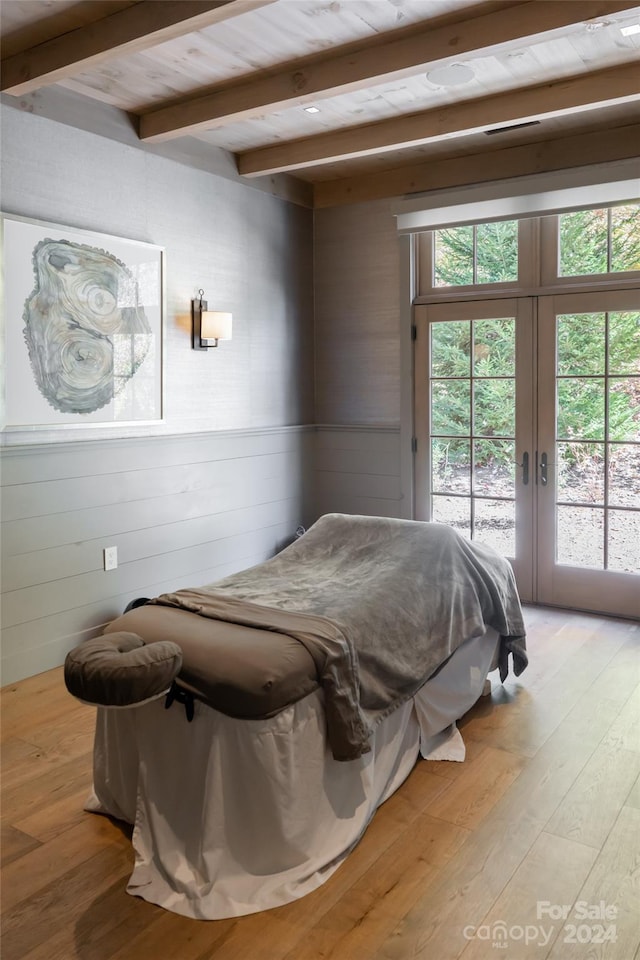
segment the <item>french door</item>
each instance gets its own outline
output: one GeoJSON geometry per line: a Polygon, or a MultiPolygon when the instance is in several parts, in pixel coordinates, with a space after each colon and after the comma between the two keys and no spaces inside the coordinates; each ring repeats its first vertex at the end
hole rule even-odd
{"type": "Polygon", "coordinates": [[[416,421],[416,519],[446,522],[469,538],[488,544],[512,560],[522,599],[533,599],[533,473],[533,301],[529,299],[507,299],[495,301],[466,302],[416,307],[415,375],[416,421]]]}
{"type": "Polygon", "coordinates": [[[469,538],[492,546],[512,561],[522,599],[625,616],[640,616],[640,297],[638,291],[624,291],[462,302],[415,307],[416,518],[449,523],[469,538]]]}
{"type": "Polygon", "coordinates": [[[542,602],[640,617],[640,294],[639,290],[539,297],[538,316],[538,447],[547,462],[540,465],[538,508],[538,599],[542,602]]]}

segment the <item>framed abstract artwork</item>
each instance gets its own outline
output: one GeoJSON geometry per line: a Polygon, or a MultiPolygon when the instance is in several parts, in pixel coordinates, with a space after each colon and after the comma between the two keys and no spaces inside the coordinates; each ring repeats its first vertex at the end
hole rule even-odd
{"type": "Polygon", "coordinates": [[[4,351],[5,387],[3,427],[9,431],[60,426],[153,423],[162,419],[164,249],[158,246],[59,225],[6,215],[2,216],[4,287],[4,351]]]}

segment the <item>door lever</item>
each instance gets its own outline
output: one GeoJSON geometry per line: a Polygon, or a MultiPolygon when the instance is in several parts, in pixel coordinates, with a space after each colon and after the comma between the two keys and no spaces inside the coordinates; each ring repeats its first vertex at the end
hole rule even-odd
{"type": "Polygon", "coordinates": [[[547,471],[548,467],[548,463],[547,454],[543,452],[541,455],[540,464],[540,481],[541,485],[546,486],[548,482],[548,475],[547,471]]]}
{"type": "Polygon", "coordinates": [[[522,460],[521,464],[515,461],[516,466],[520,467],[522,470],[522,481],[523,485],[527,485],[529,481],[529,453],[525,451],[522,456],[522,460]]]}

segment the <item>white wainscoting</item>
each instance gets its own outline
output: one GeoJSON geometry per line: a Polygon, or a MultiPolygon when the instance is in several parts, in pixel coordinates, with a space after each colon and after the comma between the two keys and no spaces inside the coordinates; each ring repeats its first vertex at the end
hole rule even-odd
{"type": "Polygon", "coordinates": [[[373,516],[410,517],[410,506],[403,494],[400,476],[400,426],[338,425],[317,425],[316,430],[315,455],[315,480],[314,503],[316,513],[339,512],[373,516]]]}
{"type": "Polygon", "coordinates": [[[101,440],[4,448],[2,455],[2,681],[3,685],[57,666],[78,642],[95,635],[133,599],[209,582],[268,558],[292,539],[299,524],[309,524],[318,513],[311,503],[314,427],[280,427],[124,440],[101,440]],[[103,548],[114,545],[118,548],[118,569],[103,571],[103,548]]]}

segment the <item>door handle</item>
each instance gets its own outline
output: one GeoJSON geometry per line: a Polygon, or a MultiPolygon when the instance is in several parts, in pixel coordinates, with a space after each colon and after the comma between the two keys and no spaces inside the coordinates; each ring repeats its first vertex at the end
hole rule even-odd
{"type": "Polygon", "coordinates": [[[540,481],[541,485],[546,486],[548,483],[548,463],[547,454],[543,452],[541,456],[540,463],[540,481]]]}
{"type": "Polygon", "coordinates": [[[521,464],[515,461],[516,466],[520,467],[522,470],[522,481],[523,485],[527,485],[529,481],[529,453],[525,451],[522,456],[522,460],[521,464]]]}

